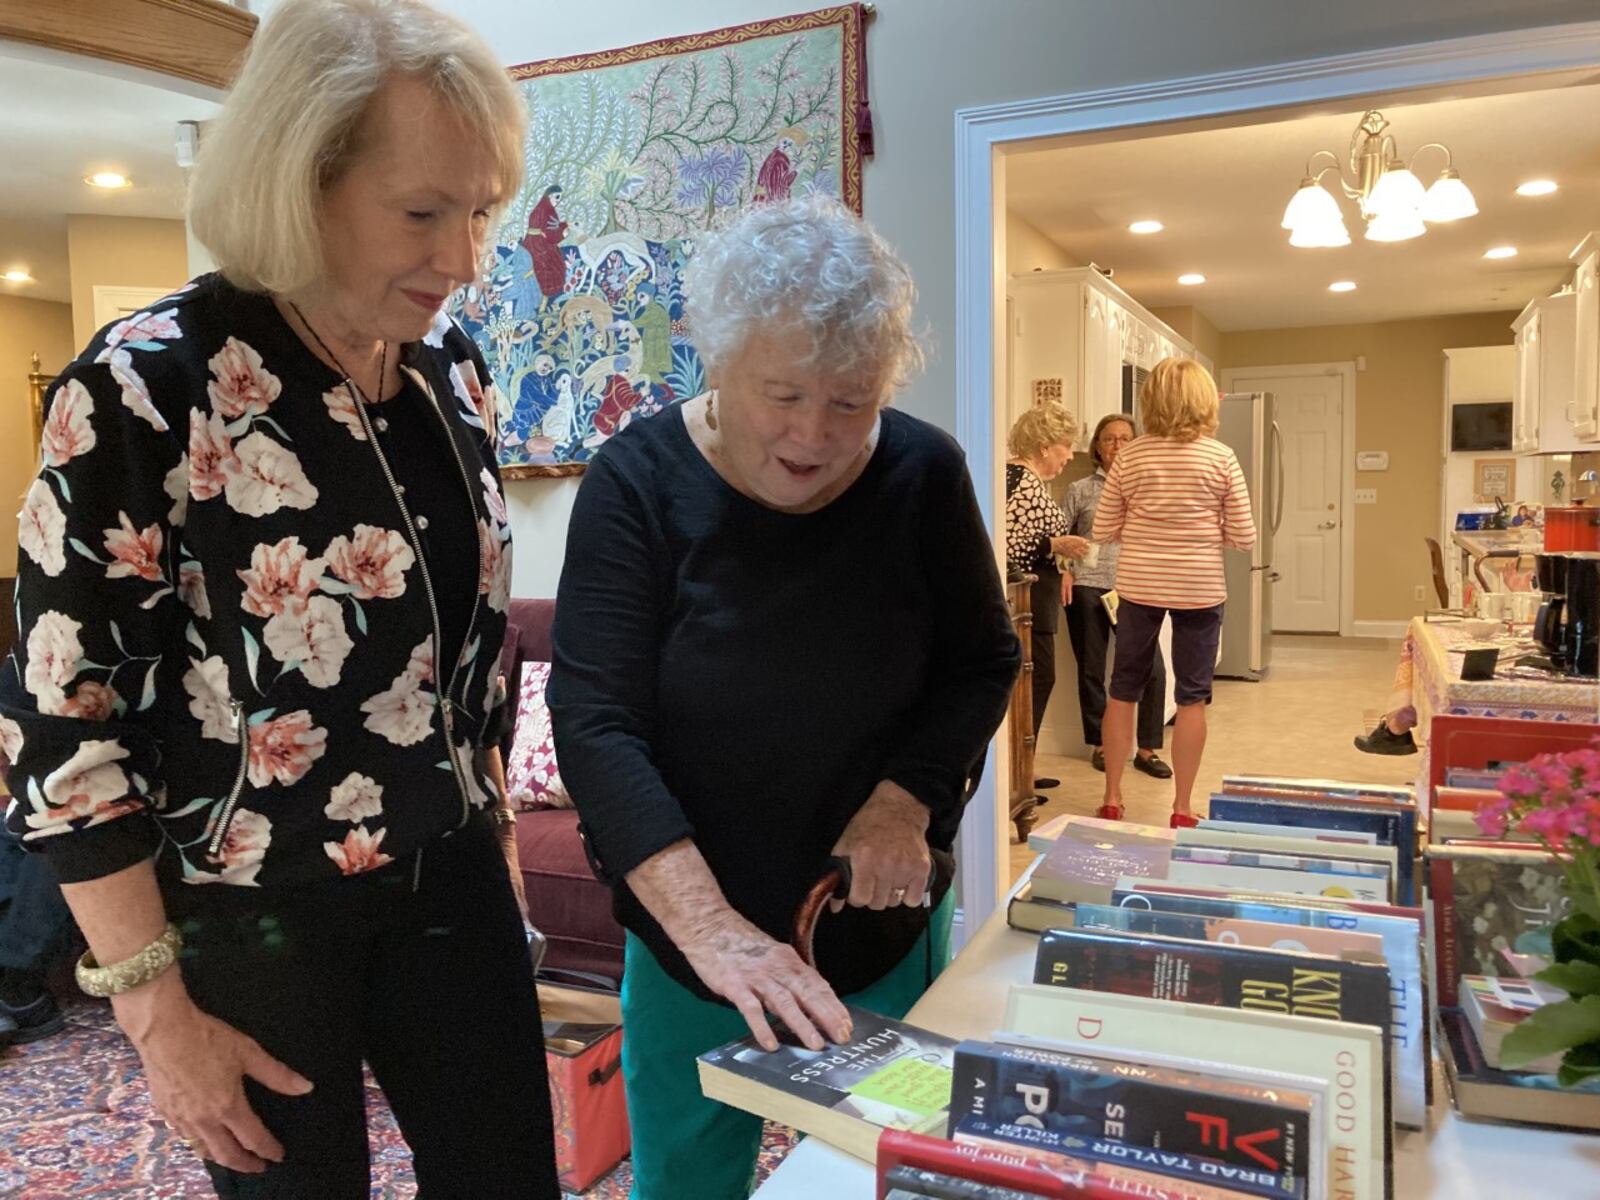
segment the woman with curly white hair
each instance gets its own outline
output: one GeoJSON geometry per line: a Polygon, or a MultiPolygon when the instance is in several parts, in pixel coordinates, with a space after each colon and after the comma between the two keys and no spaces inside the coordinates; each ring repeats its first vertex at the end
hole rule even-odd
{"type": "Polygon", "coordinates": [[[40,471],[24,506],[17,598],[25,640],[0,670],[0,755],[10,759],[10,831],[51,860],[91,951],[78,967],[80,985],[110,1002],[141,1057],[155,1107],[228,1197],[366,1198],[370,1191],[364,1063],[382,1087],[407,1142],[424,1196],[558,1197],[540,1014],[516,891],[514,824],[499,779],[497,661],[505,632],[510,550],[492,440],[493,389],[477,347],[443,312],[447,296],[475,277],[494,211],[520,187],[524,107],[492,51],[464,25],[417,0],[283,0],[261,26],[224,109],[203,139],[190,198],[190,220],[220,269],[96,336],[51,390],[40,471]]]}
{"type": "Polygon", "coordinates": [[[930,863],[950,848],[985,749],[1003,714],[1019,661],[991,546],[959,448],[945,433],[886,405],[921,357],[910,324],[915,289],[906,267],[868,226],[833,202],[797,201],[758,207],[697,251],[688,280],[691,333],[709,366],[710,390],[621,431],[591,463],[574,506],[555,622],[551,702],[558,754],[592,853],[628,932],[623,990],[624,1066],[639,1200],[745,1197],[759,1144],[762,1121],[702,1097],[695,1056],[749,1032],[767,1049],[778,1046],[768,1013],[811,1051],[852,1036],[844,1000],[884,1014],[903,1015],[946,960],[952,903],[946,870],[930,889],[930,863]],[[823,922],[813,970],[787,941],[798,906],[834,857],[852,864],[847,906],[823,922]]]}

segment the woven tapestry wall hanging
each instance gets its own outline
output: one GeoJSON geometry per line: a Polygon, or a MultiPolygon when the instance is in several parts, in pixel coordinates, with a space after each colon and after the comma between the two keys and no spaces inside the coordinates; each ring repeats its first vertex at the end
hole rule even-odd
{"type": "Polygon", "coordinates": [[[862,159],[873,151],[866,97],[863,5],[849,5],[616,50],[510,68],[527,102],[530,126],[524,187],[504,213],[481,281],[457,295],[451,312],[482,348],[500,396],[501,467],[507,478],[579,473],[594,452],[627,423],[705,390],[705,371],[683,322],[682,273],[697,236],[724,226],[748,206],[823,192],[860,211],[862,159]]]}

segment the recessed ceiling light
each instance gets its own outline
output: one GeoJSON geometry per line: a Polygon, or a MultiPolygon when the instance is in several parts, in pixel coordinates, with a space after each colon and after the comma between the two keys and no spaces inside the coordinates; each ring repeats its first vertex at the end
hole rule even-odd
{"type": "Polygon", "coordinates": [[[1165,227],[1159,220],[1138,220],[1129,225],[1129,231],[1137,235],[1160,233],[1165,227]]]}
{"type": "Polygon", "coordinates": [[[1514,257],[1519,253],[1516,246],[1504,245],[1491,248],[1484,253],[1483,257],[1487,259],[1506,259],[1514,257]]]}
{"type": "Polygon", "coordinates": [[[130,186],[131,182],[128,177],[116,172],[106,171],[95,173],[85,177],[85,181],[92,186],[103,189],[112,190],[124,188],[130,186]]]}
{"type": "Polygon", "coordinates": [[[1546,179],[1538,179],[1525,182],[1516,188],[1516,194],[1529,197],[1543,196],[1551,194],[1558,190],[1558,185],[1555,181],[1546,179]]]}
{"type": "Polygon", "coordinates": [[[12,269],[3,273],[0,278],[7,282],[14,283],[26,283],[33,282],[33,278],[29,272],[25,269],[12,269]]]}
{"type": "Polygon", "coordinates": [[[1199,273],[1186,273],[1178,277],[1177,281],[1180,285],[1189,286],[1193,286],[1202,284],[1206,282],[1206,276],[1199,273]]]}
{"type": "Polygon", "coordinates": [[[1357,289],[1357,285],[1354,281],[1344,280],[1332,282],[1327,289],[1331,292],[1341,293],[1351,292],[1357,289]]]}

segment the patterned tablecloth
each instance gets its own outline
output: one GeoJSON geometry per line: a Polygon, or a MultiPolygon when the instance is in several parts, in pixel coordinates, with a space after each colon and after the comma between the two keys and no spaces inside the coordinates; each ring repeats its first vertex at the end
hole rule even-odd
{"type": "Polygon", "coordinates": [[[1577,681],[1527,668],[1505,666],[1511,651],[1531,648],[1527,639],[1508,636],[1485,638],[1469,635],[1459,624],[1431,623],[1417,617],[1410,623],[1404,653],[1412,664],[1411,699],[1417,715],[1416,737],[1424,742],[1433,716],[1438,713],[1590,723],[1600,720],[1600,689],[1593,680],[1577,681]],[[1462,681],[1463,647],[1490,643],[1501,646],[1501,658],[1494,680],[1462,681]]]}

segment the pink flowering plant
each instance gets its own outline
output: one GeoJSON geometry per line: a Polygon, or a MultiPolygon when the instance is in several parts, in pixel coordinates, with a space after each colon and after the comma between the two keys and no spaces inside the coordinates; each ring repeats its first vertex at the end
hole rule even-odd
{"type": "Polygon", "coordinates": [[[1600,740],[1584,749],[1540,756],[1507,771],[1501,778],[1498,796],[1479,807],[1475,818],[1484,835],[1499,838],[1514,830],[1532,836],[1563,866],[1569,910],[1550,930],[1551,964],[1534,977],[1567,993],[1568,999],[1540,1007],[1503,1040],[1502,1066],[1511,1070],[1551,1054],[1562,1053],[1558,1082],[1568,1088],[1600,1074],[1600,740]]]}

